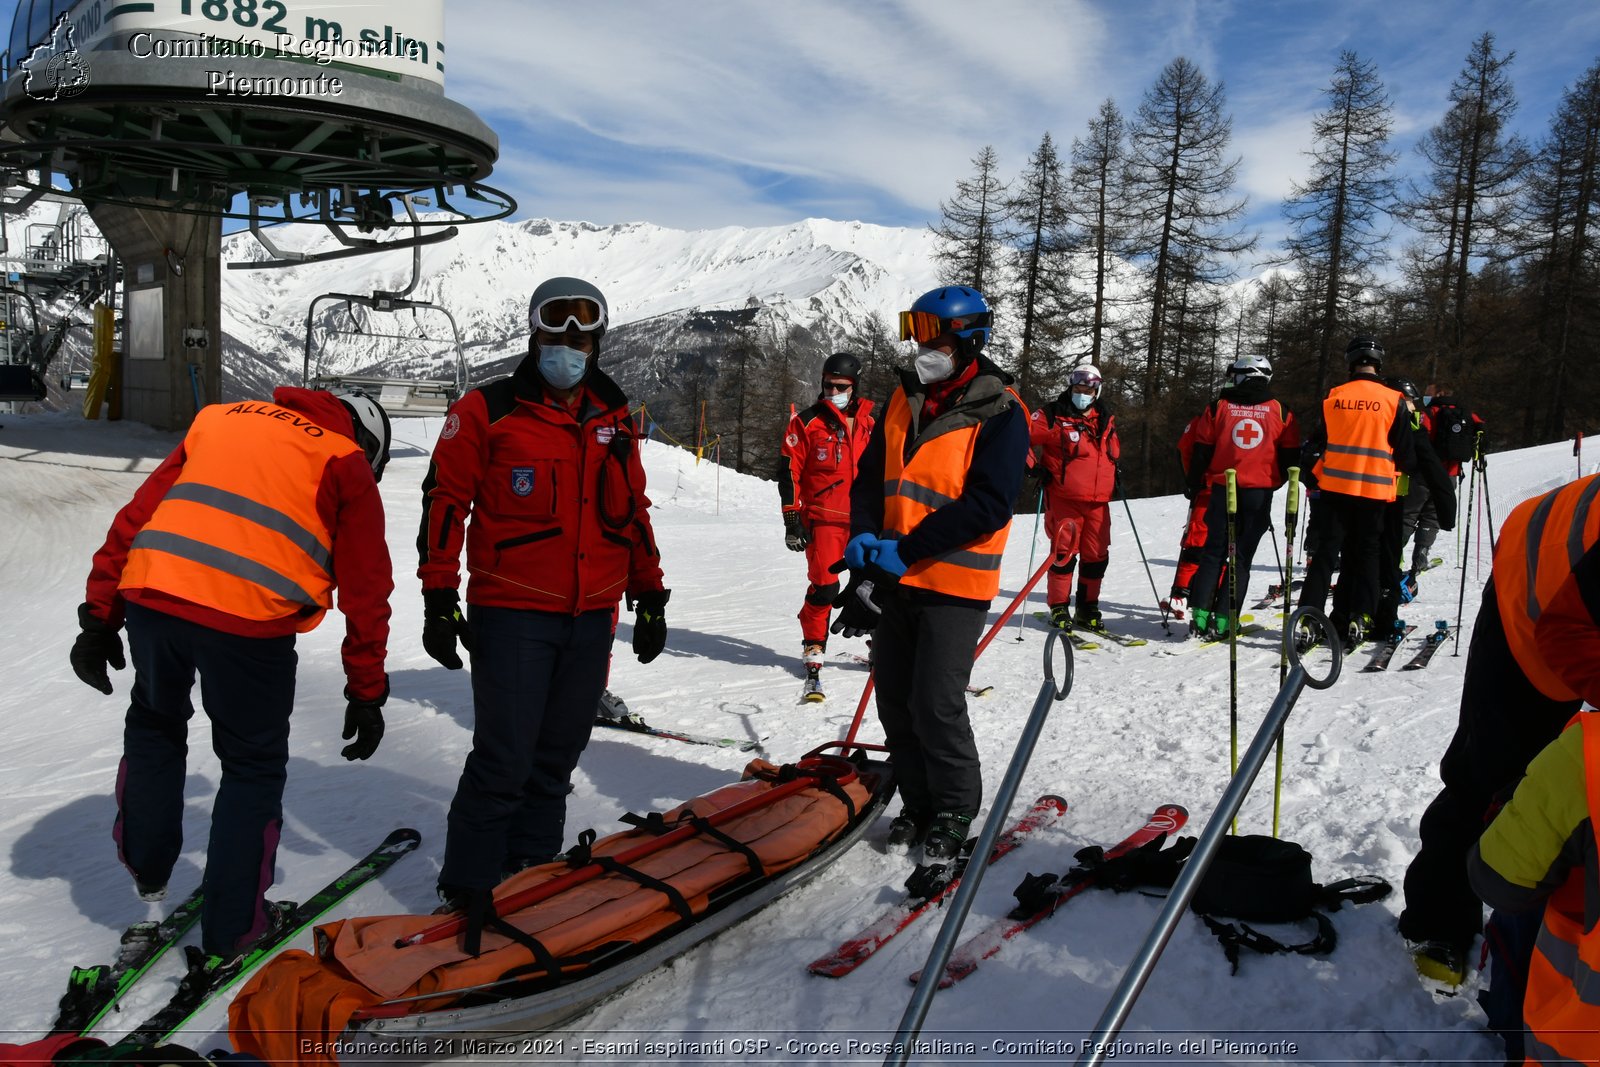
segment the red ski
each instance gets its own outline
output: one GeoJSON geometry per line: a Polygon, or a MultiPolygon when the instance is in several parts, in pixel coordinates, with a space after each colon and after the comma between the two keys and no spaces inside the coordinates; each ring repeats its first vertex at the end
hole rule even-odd
{"type": "MultiPolygon", "coordinates": [[[[807,965],[810,973],[830,977],[842,977],[861,965],[886,943],[953,892],[959,884],[970,857],[963,856],[947,879],[935,879],[936,888],[916,893],[896,905],[876,921],[829,953],[807,965]]],[[[990,865],[1018,847],[1024,837],[1050,824],[1067,810],[1067,802],[1058,796],[1047,795],[1039,798],[1027,812],[998,838],[987,860],[990,865]]],[[[920,867],[907,886],[917,881],[925,869],[920,867]]]]}
{"type": "MultiPolygon", "coordinates": [[[[1049,887],[1044,905],[1025,909],[1020,907],[978,931],[955,949],[939,982],[941,990],[973,974],[981,961],[997,953],[1005,942],[1053,914],[1066,901],[1095,883],[1094,871],[1077,868],[1055,879],[1055,884],[1049,887]]],[[[1159,807],[1141,828],[1105,852],[1104,859],[1112,859],[1181,829],[1187,822],[1187,810],[1175,803],[1159,807]]],[[[910,976],[912,983],[918,982],[922,974],[920,970],[910,976]]]]}

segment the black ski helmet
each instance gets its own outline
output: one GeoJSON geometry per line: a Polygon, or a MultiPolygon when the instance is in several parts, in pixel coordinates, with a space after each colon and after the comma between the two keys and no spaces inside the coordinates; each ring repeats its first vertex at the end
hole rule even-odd
{"type": "Polygon", "coordinates": [[[847,378],[854,384],[859,381],[862,364],[860,358],[850,352],[835,352],[826,359],[822,368],[822,375],[824,379],[830,377],[847,378]]]}
{"type": "Polygon", "coordinates": [[[1345,354],[1348,368],[1352,373],[1361,365],[1371,366],[1375,371],[1381,371],[1385,354],[1384,346],[1376,339],[1368,336],[1355,336],[1348,342],[1345,354]]]}
{"type": "Polygon", "coordinates": [[[1396,376],[1384,378],[1384,384],[1400,392],[1418,408],[1422,408],[1422,395],[1416,385],[1408,378],[1396,376]]]}

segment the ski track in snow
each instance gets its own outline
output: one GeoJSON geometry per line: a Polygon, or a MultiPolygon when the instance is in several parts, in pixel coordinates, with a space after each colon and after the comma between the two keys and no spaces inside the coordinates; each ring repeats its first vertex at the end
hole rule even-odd
{"type": "MultiPolygon", "coordinates": [[[[1234,978],[1215,941],[1195,917],[1184,917],[1122,1033],[1122,1040],[1293,1041],[1296,1051],[1261,1057],[1217,1050],[1205,1062],[1499,1062],[1471,993],[1441,1003],[1419,986],[1395,926],[1401,883],[1453,724],[1471,625],[1488,563],[1470,545],[1462,654],[1442,649],[1426,672],[1402,672],[1415,638],[1385,674],[1361,674],[1361,651],[1331,691],[1306,691],[1288,722],[1283,749],[1282,832],[1312,851],[1317,879],[1380,874],[1396,886],[1389,900],[1335,914],[1341,944],[1329,958],[1246,956],[1234,978]]],[[[91,557],[112,517],[179,436],[63,415],[0,416],[0,500],[9,519],[0,557],[6,592],[0,635],[9,651],[7,748],[1,758],[0,899],[10,1024],[21,1041],[47,1030],[70,965],[110,961],[121,928],[161,909],[137,901],[109,836],[129,672],[113,673],[116,695],[106,699],[75,680],[66,661],[91,557]]],[[[797,611],[805,583],[804,556],[784,550],[775,488],[654,443],[645,449],[664,570],[672,591],[667,652],[646,667],[632,657],[630,615],[619,624],[610,687],[653,726],[762,741],[773,760],[793,759],[848,728],[867,669],[836,654],[823,671],[829,702],[801,705],[797,611]]],[[[471,739],[469,675],[440,669],[421,651],[421,600],[413,565],[421,479],[440,419],[397,421],[395,454],[382,485],[396,575],[386,739],[368,763],[342,760],[341,616],[303,638],[275,898],[308,894],[398,824],[418,827],[423,847],[330,916],[431,910],[449,800],[471,739]]],[[[1066,796],[1070,812],[987,873],[966,931],[1006,911],[1023,873],[1066,869],[1081,846],[1118,841],[1162,801],[1185,804],[1198,834],[1229,780],[1227,646],[1171,657],[1124,511],[1115,508],[1112,562],[1101,602],[1110,625],[1151,644],[1076,653],[1074,691],[1052,710],[1011,815],[1045,791],[1066,796]]],[[[571,1057],[606,1063],[629,1057],[573,1056],[582,1040],[766,1038],[779,1044],[768,1058],[795,1063],[880,1060],[883,1052],[834,1054],[782,1043],[890,1039],[945,911],[927,916],[845,980],[812,978],[803,967],[898,899],[909,861],[882,853],[882,827],[809,884],[561,1030],[571,1057]]],[[[1084,1038],[1161,908],[1150,896],[1087,893],[983,963],[975,976],[935,997],[922,1036],[949,1042],[1084,1038]]],[[[616,829],[621,812],[664,809],[736,778],[749,754],[612,731],[597,731],[575,778],[567,831],[616,829]]],[[[973,682],[995,690],[970,704],[991,799],[1041,685],[1042,623],[1013,618],[974,667],[973,682]]],[[[184,853],[172,880],[174,901],[199,879],[217,770],[203,713],[191,724],[184,853]]],[[[1573,476],[1569,446],[1559,444],[1491,457],[1495,516],[1573,476]]],[[[1277,688],[1277,631],[1270,628],[1239,645],[1239,752],[1244,753],[1277,688]]],[[[1186,503],[1175,496],[1132,502],[1158,587],[1169,585],[1186,503]]],[[[1448,532],[1437,543],[1447,565],[1423,579],[1421,599],[1401,612],[1422,631],[1457,608],[1457,544],[1448,532]]],[[[176,985],[178,963],[165,960],[99,1032],[113,1038],[161,1004],[176,985]]],[[[993,620],[1030,574],[1030,522],[1014,525],[993,620]]],[[[1270,832],[1273,767],[1270,758],[1240,814],[1240,832],[1270,832]]],[[[202,1051],[225,1044],[226,1008],[214,1004],[181,1038],[202,1051]]],[[[1256,591],[1274,579],[1271,547],[1263,545],[1251,581],[1256,591]]],[[[926,1063],[1023,1058],[983,1052],[916,1057],[926,1063]]],[[[865,653],[865,642],[833,639],[829,651],[865,653]]],[[[869,708],[862,739],[882,737],[869,708]]],[[[1039,587],[1022,614],[1044,606],[1039,587]]],[[[1180,1053],[1136,1062],[1188,1061],[1180,1053]]]]}

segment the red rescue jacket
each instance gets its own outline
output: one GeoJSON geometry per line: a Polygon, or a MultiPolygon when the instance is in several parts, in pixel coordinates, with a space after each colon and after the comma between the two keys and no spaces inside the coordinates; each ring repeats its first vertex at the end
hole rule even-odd
{"type": "Polygon", "coordinates": [[[628,417],[626,397],[604,372],[590,371],[575,410],[547,399],[530,356],[509,376],[470,391],[449,410],[424,481],[418,572],[424,589],[458,588],[463,546],[468,574],[466,600],[472,604],[571,614],[614,608],[623,595],[660,590],[663,586],[635,430],[628,417]]]}
{"type": "Polygon", "coordinates": [[[1225,471],[1235,469],[1237,487],[1276,489],[1286,481],[1285,469],[1300,446],[1300,434],[1292,414],[1262,389],[1245,392],[1249,384],[1227,390],[1195,419],[1192,455],[1194,465],[1189,471],[1190,484],[1197,487],[1225,484],[1225,471]],[[1195,469],[1203,461],[1204,469],[1195,469]]]}
{"type": "Polygon", "coordinates": [[[1050,475],[1047,492],[1050,496],[1072,501],[1109,502],[1115,493],[1116,465],[1120,457],[1120,442],[1113,417],[1104,403],[1098,399],[1085,411],[1080,412],[1073,408],[1065,395],[1033,412],[1030,421],[1030,444],[1039,450],[1041,462],[1050,475]]]}
{"type": "Polygon", "coordinates": [[[826,522],[849,524],[850,493],[859,460],[875,426],[872,401],[858,398],[843,413],[824,399],[792,416],[786,429],[777,476],[784,512],[798,511],[805,523],[826,522]],[[853,417],[853,427],[846,419],[853,417]]]}

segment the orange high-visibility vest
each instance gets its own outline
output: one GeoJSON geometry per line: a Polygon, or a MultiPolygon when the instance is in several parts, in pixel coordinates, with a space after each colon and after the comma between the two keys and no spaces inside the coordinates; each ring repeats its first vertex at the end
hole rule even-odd
{"type": "MultiPolygon", "coordinates": [[[[911,411],[902,389],[895,389],[885,420],[884,514],[885,536],[904,537],[928,515],[961,496],[981,427],[981,422],[921,439],[908,460],[904,451],[911,424],[911,411]]],[[[938,555],[909,564],[900,584],[966,599],[991,601],[999,592],[1001,562],[1009,530],[1009,522],[995,532],[938,555]]]]}
{"type": "Polygon", "coordinates": [[[1389,502],[1396,499],[1396,467],[1388,437],[1403,395],[1372,378],[1362,376],[1332,389],[1322,405],[1328,440],[1324,452],[1315,465],[1314,474],[1320,489],[1347,495],[1389,502]]]}
{"type": "MultiPolygon", "coordinates": [[[[1526,1064],[1591,1064],[1600,1062],[1600,925],[1584,930],[1583,881],[1596,879],[1596,871],[1574,870],[1565,885],[1547,902],[1529,969],[1523,1011],[1527,1034],[1526,1064]],[[1558,900],[1572,907],[1557,907],[1558,900]]],[[[1600,715],[1590,713],[1577,716],[1583,735],[1586,798],[1597,851],[1600,856],[1600,715]]]]}
{"type": "Polygon", "coordinates": [[[1549,665],[1533,635],[1537,622],[1584,554],[1600,540],[1600,507],[1593,506],[1600,491],[1600,475],[1590,475],[1541,496],[1525,500],[1514,509],[1503,525],[1494,558],[1493,573],[1502,624],[1510,649],[1530,681],[1544,694],[1557,701],[1576,701],[1583,695],[1573,691],[1549,665]]]}
{"type": "Polygon", "coordinates": [[[297,616],[296,631],[313,630],[333,602],[332,535],[318,513],[315,501],[328,463],[361,449],[349,436],[326,429],[300,412],[262,402],[208,405],[198,413],[185,439],[184,470],[132,543],[119,589],[154,589],[241,618],[262,622],[297,616]]]}

